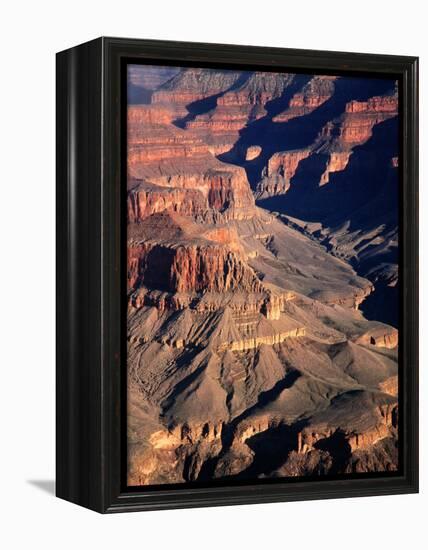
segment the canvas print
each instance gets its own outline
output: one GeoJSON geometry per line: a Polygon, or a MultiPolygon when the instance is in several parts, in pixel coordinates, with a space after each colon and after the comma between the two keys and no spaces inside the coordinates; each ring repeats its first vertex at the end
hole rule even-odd
{"type": "Polygon", "coordinates": [[[399,119],[397,82],[381,78],[128,64],[127,75],[127,484],[131,486],[268,480],[391,473],[399,470],[398,393],[399,119]]]}

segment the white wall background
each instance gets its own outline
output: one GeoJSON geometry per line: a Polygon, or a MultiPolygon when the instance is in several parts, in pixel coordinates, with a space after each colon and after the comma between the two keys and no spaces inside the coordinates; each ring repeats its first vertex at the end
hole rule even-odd
{"type": "Polygon", "coordinates": [[[422,214],[428,210],[424,160],[427,148],[426,94],[428,89],[425,68],[428,44],[424,3],[419,0],[296,1],[206,0],[147,1],[120,0],[16,1],[3,3],[1,19],[0,184],[0,336],[1,411],[0,496],[1,518],[0,543],[6,550],[18,548],[68,549],[85,548],[201,548],[209,549],[290,547],[342,549],[371,548],[422,548],[426,526],[427,444],[427,374],[427,256],[421,254],[421,495],[188,510],[102,516],[54,498],[46,488],[53,488],[54,468],[54,53],[100,35],[229,43],[398,54],[421,56],[421,250],[427,250],[427,223],[422,214]]]}

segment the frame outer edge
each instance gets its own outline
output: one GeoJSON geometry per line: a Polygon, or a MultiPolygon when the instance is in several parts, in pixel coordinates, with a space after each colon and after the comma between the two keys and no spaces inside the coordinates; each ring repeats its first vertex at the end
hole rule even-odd
{"type": "MultiPolygon", "coordinates": [[[[419,246],[419,142],[419,58],[413,58],[409,63],[407,88],[409,112],[407,149],[409,160],[407,169],[408,189],[405,198],[408,202],[405,214],[406,226],[403,242],[405,242],[404,253],[408,253],[405,262],[409,270],[408,291],[408,301],[410,308],[408,318],[410,322],[411,333],[408,344],[408,355],[410,359],[407,365],[407,373],[410,377],[410,382],[407,391],[407,397],[410,401],[411,410],[408,415],[409,427],[409,433],[408,450],[410,451],[408,473],[410,483],[415,492],[419,492],[419,362],[418,358],[419,340],[419,318],[418,314],[419,292],[419,262],[418,258],[419,246]]],[[[406,322],[407,316],[402,320],[406,322]]],[[[404,303],[407,305],[407,298],[404,303]]]]}
{"type": "Polygon", "coordinates": [[[417,326],[417,229],[418,89],[417,58],[392,56],[206,44],[100,38],[57,55],[57,399],[57,496],[100,512],[114,512],[241,504],[410,493],[418,491],[417,326]],[[119,203],[121,178],[119,137],[120,115],[118,88],[111,80],[117,76],[117,65],[122,57],[134,57],[138,50],[142,59],[202,61],[234,64],[263,65],[279,70],[291,59],[290,67],[311,67],[315,70],[348,70],[407,75],[404,111],[408,118],[405,148],[408,161],[407,179],[409,194],[403,208],[409,235],[405,240],[409,265],[409,316],[412,329],[408,338],[408,356],[414,368],[408,377],[408,392],[411,398],[406,411],[408,440],[405,476],[387,479],[329,481],[313,483],[266,485],[174,490],[132,494],[122,492],[119,472],[120,414],[120,348],[118,341],[117,315],[120,311],[115,296],[120,278],[120,233],[115,225],[120,217],[119,203]],[[68,72],[67,82],[64,86],[64,66],[68,72]],[[76,73],[72,76],[70,65],[76,73]]]}
{"type": "Polygon", "coordinates": [[[102,511],[102,480],[104,476],[101,458],[102,437],[104,432],[101,422],[101,384],[102,366],[99,342],[101,330],[101,276],[101,207],[101,116],[101,40],[96,40],[57,54],[57,174],[56,178],[57,202],[57,354],[56,363],[57,407],[56,496],[93,510],[102,511]]]}

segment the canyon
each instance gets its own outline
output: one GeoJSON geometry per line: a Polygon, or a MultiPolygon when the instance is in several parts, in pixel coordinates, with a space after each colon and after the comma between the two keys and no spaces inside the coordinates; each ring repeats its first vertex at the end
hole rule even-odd
{"type": "Polygon", "coordinates": [[[127,284],[128,486],[247,480],[399,471],[398,341],[398,91],[394,80],[249,71],[131,65],[128,69],[127,150],[127,284]]]}

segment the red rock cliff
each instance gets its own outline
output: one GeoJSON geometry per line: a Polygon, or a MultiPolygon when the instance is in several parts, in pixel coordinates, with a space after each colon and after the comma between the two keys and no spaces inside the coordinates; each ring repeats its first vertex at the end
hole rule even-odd
{"type": "Polygon", "coordinates": [[[320,106],[332,97],[335,89],[334,82],[337,77],[323,76],[315,76],[304,86],[302,90],[295,94],[291,99],[288,109],[277,115],[273,118],[274,122],[286,122],[294,118],[306,115],[310,113],[320,106]]]}
{"type": "Polygon", "coordinates": [[[129,247],[128,260],[128,284],[131,289],[137,283],[152,289],[164,290],[173,293],[206,291],[225,292],[238,289],[244,289],[251,292],[262,291],[262,286],[252,270],[236,254],[220,244],[168,246],[149,243],[143,243],[129,247]]]}

